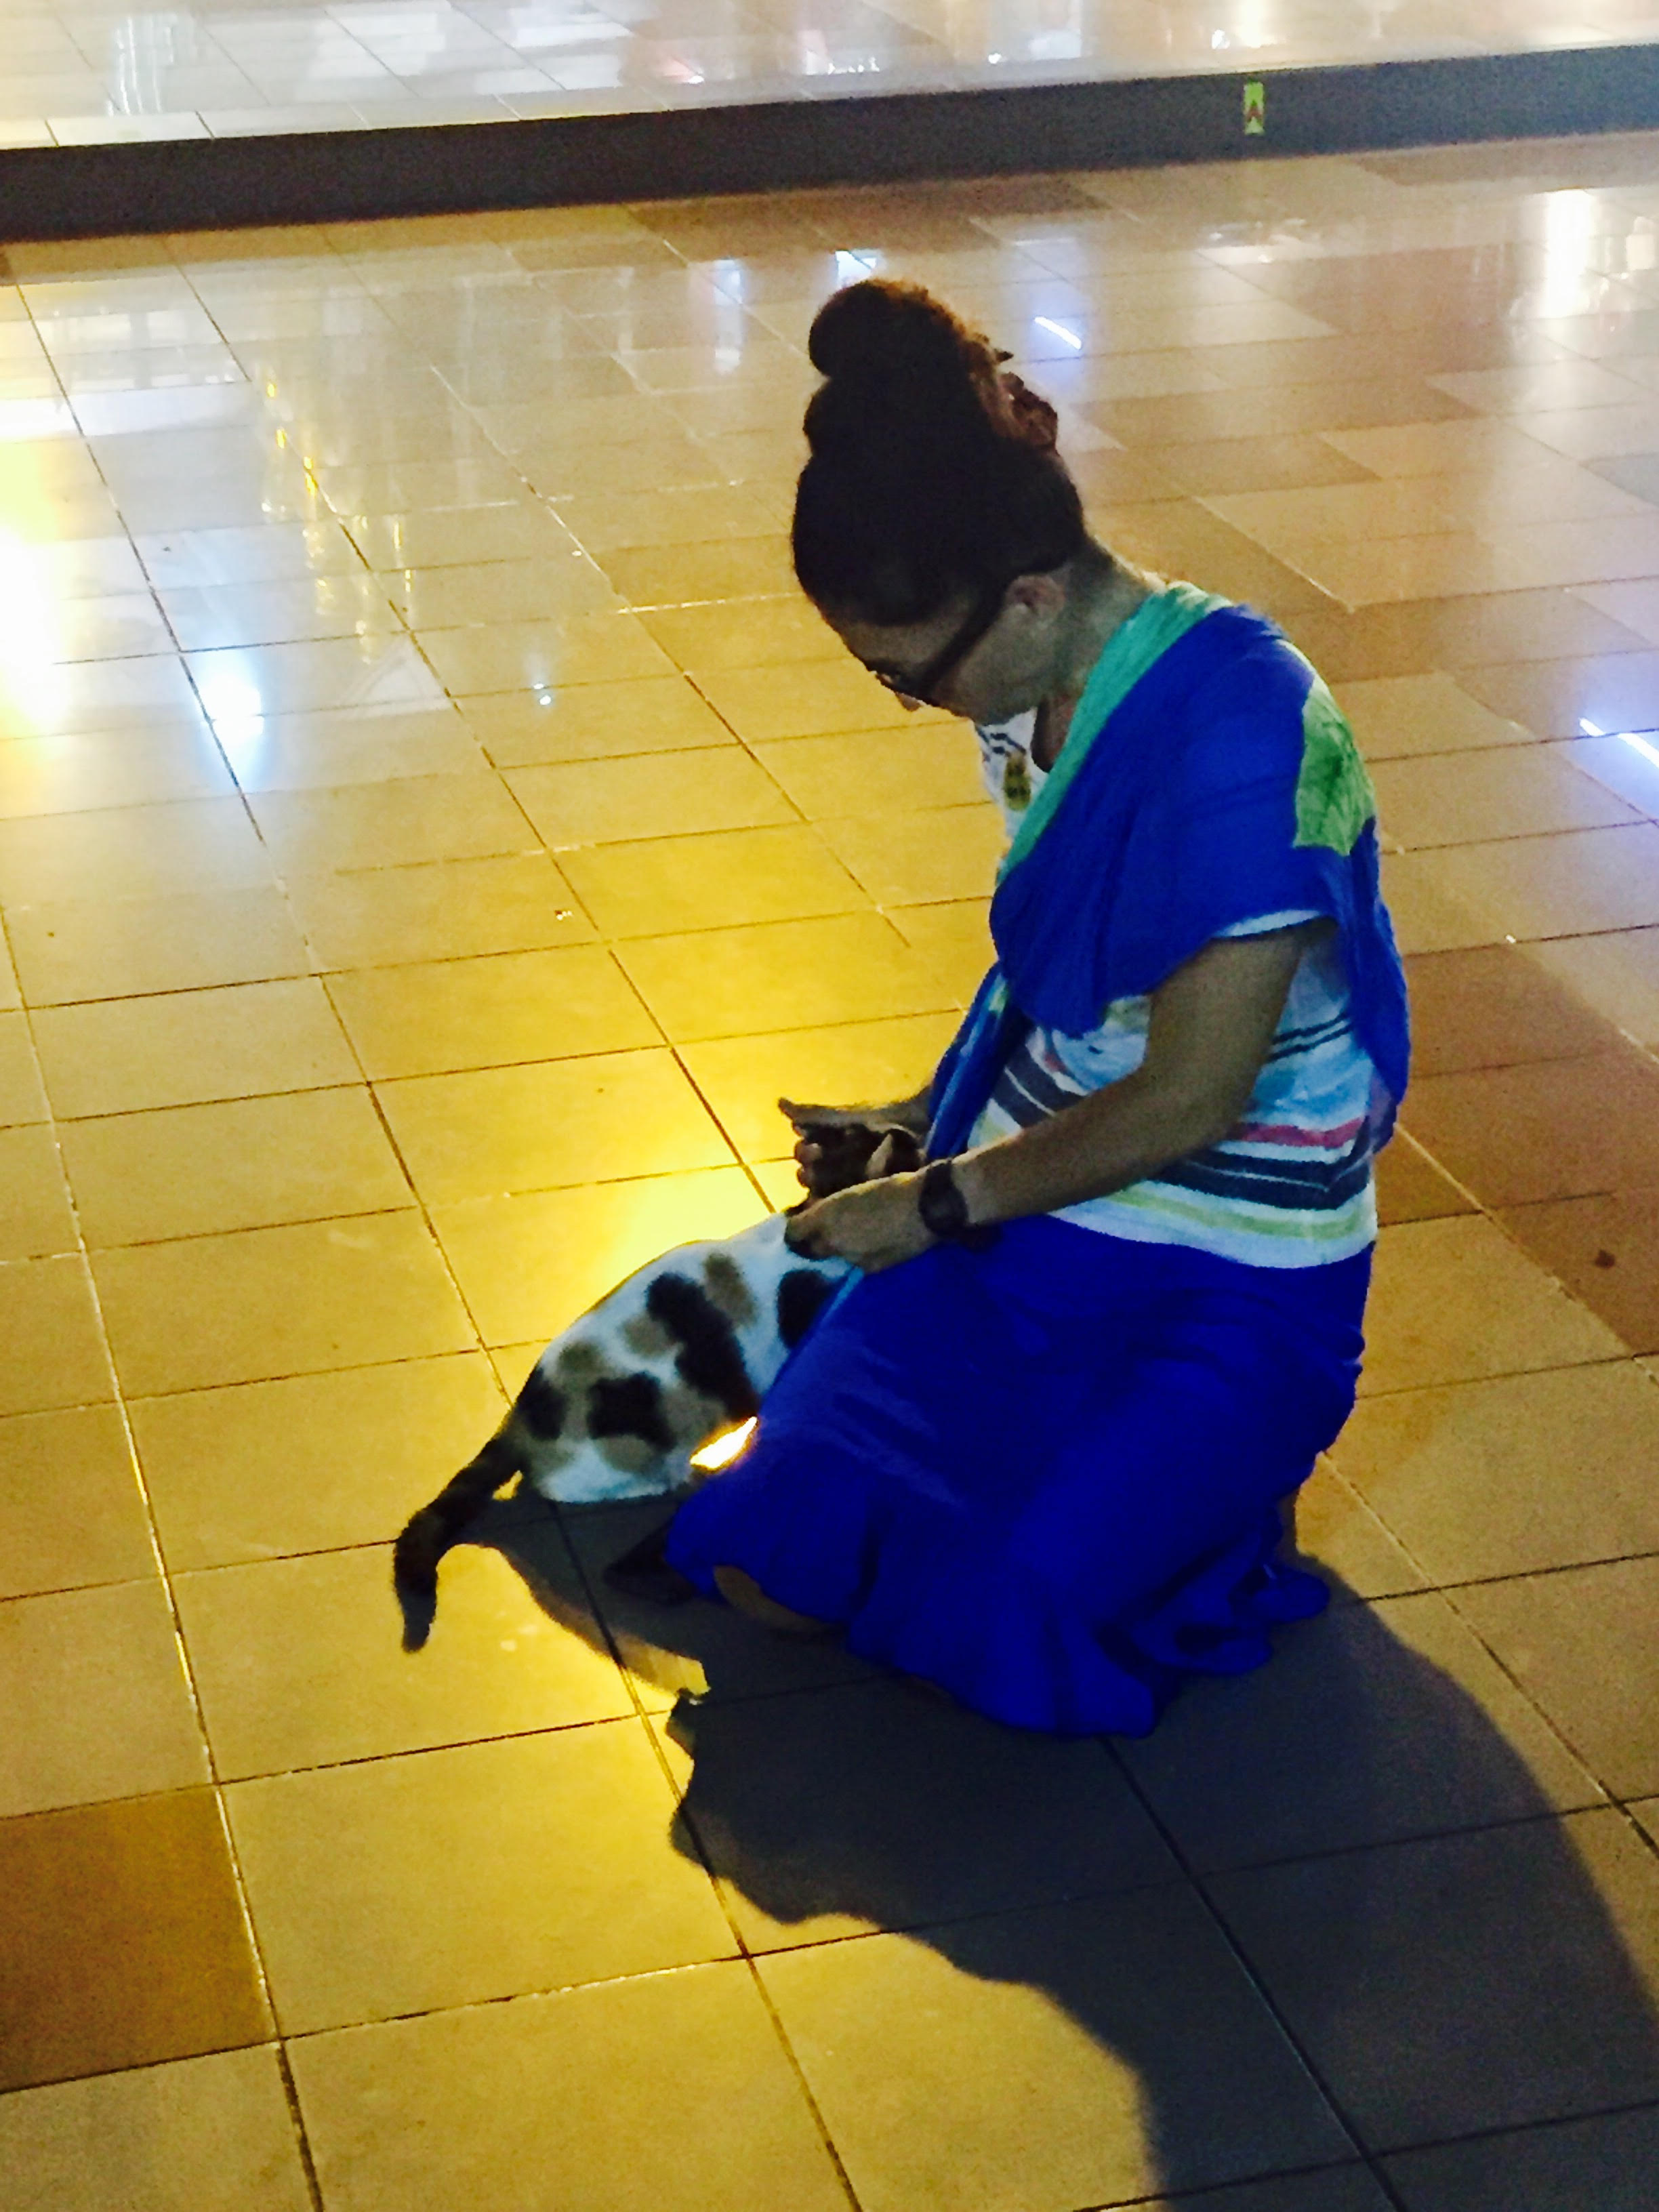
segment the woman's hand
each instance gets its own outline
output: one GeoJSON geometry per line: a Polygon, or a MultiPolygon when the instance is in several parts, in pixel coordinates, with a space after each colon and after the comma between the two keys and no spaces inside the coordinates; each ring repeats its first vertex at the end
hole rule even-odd
{"type": "Polygon", "coordinates": [[[791,1249],[811,1258],[842,1257],[866,1273],[878,1272],[922,1252],[936,1241],[921,1222],[918,1210],[921,1175],[912,1171],[861,1183],[808,1205],[790,1218],[785,1238],[791,1249]]]}

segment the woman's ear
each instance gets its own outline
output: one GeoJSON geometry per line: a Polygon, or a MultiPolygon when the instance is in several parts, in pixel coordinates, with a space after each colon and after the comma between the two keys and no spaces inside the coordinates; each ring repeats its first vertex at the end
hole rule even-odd
{"type": "Polygon", "coordinates": [[[1019,607],[1042,619],[1054,620],[1065,610],[1068,599],[1065,586],[1057,574],[1036,573],[1015,578],[1009,586],[1004,605],[1019,607]]]}

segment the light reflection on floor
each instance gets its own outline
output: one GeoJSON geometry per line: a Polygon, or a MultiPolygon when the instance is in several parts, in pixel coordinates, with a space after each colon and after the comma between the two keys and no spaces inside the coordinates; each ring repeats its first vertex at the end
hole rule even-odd
{"type": "Polygon", "coordinates": [[[90,0],[0,0],[0,146],[213,136],[514,117],[1067,79],[1150,76],[1589,46],[1659,38],[1656,0],[289,0],[283,5],[199,4],[116,14],[90,0]]]}

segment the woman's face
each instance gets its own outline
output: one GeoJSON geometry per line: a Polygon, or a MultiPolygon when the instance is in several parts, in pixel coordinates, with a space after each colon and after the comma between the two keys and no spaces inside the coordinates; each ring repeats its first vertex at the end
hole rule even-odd
{"type": "Polygon", "coordinates": [[[999,592],[981,597],[963,591],[937,615],[920,623],[896,626],[872,623],[854,614],[823,610],[826,618],[856,658],[909,706],[934,705],[981,724],[995,725],[1037,706],[1052,685],[1066,590],[1054,576],[1021,577],[999,592]]]}

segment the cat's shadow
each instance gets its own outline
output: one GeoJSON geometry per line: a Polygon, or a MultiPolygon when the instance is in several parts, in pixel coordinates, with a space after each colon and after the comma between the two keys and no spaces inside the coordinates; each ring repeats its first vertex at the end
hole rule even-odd
{"type": "MultiPolygon", "coordinates": [[[[784,1641],[703,1601],[659,1607],[611,1592],[599,1571],[664,1516],[662,1504],[547,1514],[511,1501],[477,1523],[471,1538],[506,1554],[550,1616],[623,1657],[684,1783],[674,1841],[716,1875],[746,1948],[764,1954],[878,1929],[902,1931],[973,1978],[1037,1989],[1137,2077],[1140,2123],[1090,2152],[1091,2203],[1352,2159],[1356,2149],[1303,2065],[1309,2058],[1348,2123],[1370,2146],[1435,2141],[1659,2097],[1659,2027],[1651,2002],[1584,1860],[1605,1861],[1613,1887],[1659,1883],[1583,1771],[1426,1594],[1381,1610],[1346,1601],[1285,1636],[1274,1663],[1255,1676],[1188,1689],[1146,1742],[1060,1741],[1002,1728],[849,1657],[834,1643],[784,1641]],[[1251,1984],[1260,1976],[1302,2045],[1299,2057],[1251,1984]],[[1565,1830],[1544,1815],[1583,1807],[1591,1818],[1565,1830]],[[1480,1698],[1453,1677],[1476,1663],[1480,1698]]],[[[1293,2199],[1297,2212],[1383,2212],[1364,2175],[1293,2199]]]]}

